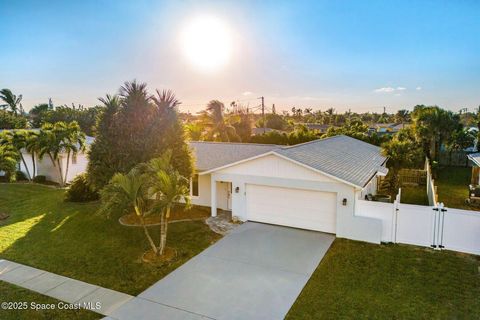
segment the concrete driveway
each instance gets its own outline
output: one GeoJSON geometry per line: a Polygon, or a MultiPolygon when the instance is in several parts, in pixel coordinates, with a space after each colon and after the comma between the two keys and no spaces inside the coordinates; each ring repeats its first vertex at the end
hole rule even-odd
{"type": "Polygon", "coordinates": [[[277,226],[248,222],[235,229],[229,234],[142,293],[136,298],[118,309],[111,317],[115,319],[223,319],[283,319],[314,271],[335,238],[334,235],[277,226]],[[148,305],[152,305],[157,311],[152,310],[148,311],[148,305]]]}

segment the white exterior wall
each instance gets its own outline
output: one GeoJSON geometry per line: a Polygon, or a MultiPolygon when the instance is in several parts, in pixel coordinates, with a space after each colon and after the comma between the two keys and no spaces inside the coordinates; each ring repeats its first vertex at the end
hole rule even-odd
{"type": "MultiPolygon", "coordinates": [[[[36,175],[42,175],[46,176],[46,179],[50,181],[59,182],[60,181],[58,169],[56,166],[55,168],[47,154],[41,160],[36,157],[36,175]]],[[[79,153],[76,157],[76,163],[73,163],[72,157],[70,158],[69,173],[68,171],[67,183],[71,182],[77,175],[86,172],[88,163],[88,157],[86,153],[79,153]]],[[[22,153],[31,176],[33,173],[33,166],[32,162],[31,155],[27,153],[22,153]]],[[[61,155],[61,164],[63,172],[65,174],[67,161],[66,160],[66,155],[61,155]]],[[[27,175],[25,167],[22,161],[20,161],[20,166],[19,170],[23,172],[27,175]]]]}
{"type": "Polygon", "coordinates": [[[248,214],[246,210],[246,184],[252,184],[319,191],[336,193],[336,214],[337,218],[336,231],[336,236],[357,240],[380,243],[382,231],[382,224],[380,220],[368,217],[358,217],[354,215],[355,199],[356,192],[354,187],[347,184],[274,155],[270,155],[259,158],[217,171],[211,174],[211,181],[227,181],[232,182],[232,214],[244,221],[248,220],[248,214]],[[343,199],[347,199],[347,206],[342,205],[343,199]],[[238,192],[235,191],[238,186],[238,192]]]}
{"type": "MultiPolygon", "coordinates": [[[[211,177],[210,173],[205,175],[199,175],[199,196],[192,196],[191,199],[192,204],[202,206],[211,207],[211,177]]],[[[231,210],[230,206],[228,199],[229,187],[228,183],[218,181],[216,184],[217,186],[217,208],[225,210],[231,210]]]]}

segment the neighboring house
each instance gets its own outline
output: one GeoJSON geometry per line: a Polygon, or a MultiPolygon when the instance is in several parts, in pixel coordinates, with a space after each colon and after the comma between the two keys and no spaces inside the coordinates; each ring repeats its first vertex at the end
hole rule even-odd
{"type": "Polygon", "coordinates": [[[273,132],[284,133],[285,131],[269,128],[260,128],[254,127],[256,128],[252,128],[252,136],[259,135],[266,133],[273,132]]]}
{"type": "Polygon", "coordinates": [[[306,127],[310,130],[316,130],[320,132],[321,133],[325,133],[330,127],[334,127],[335,129],[335,126],[327,124],[309,123],[302,123],[300,124],[306,127]]]}
{"type": "Polygon", "coordinates": [[[406,128],[411,125],[409,124],[405,124],[385,123],[376,123],[372,125],[371,125],[368,130],[371,134],[375,132],[380,135],[389,134],[391,135],[396,133],[402,129],[402,128],[406,128]]]}
{"type": "Polygon", "coordinates": [[[332,233],[342,237],[379,243],[382,231],[381,221],[373,218],[355,216],[355,207],[357,199],[362,199],[366,193],[375,193],[376,189],[377,176],[386,175],[386,158],[382,156],[380,148],[344,135],[326,138],[292,146],[286,146],[233,143],[199,142],[190,142],[196,158],[197,173],[192,180],[191,187],[192,203],[211,207],[212,216],[216,216],[217,209],[232,210],[232,215],[243,221],[248,220],[332,233]]]}
{"type": "MultiPolygon", "coordinates": [[[[68,183],[74,179],[79,174],[86,172],[88,161],[87,153],[90,146],[93,142],[94,138],[86,135],[85,143],[86,147],[84,152],[77,153],[76,156],[71,156],[70,161],[67,182],[68,183]]],[[[60,180],[58,168],[53,166],[52,162],[46,154],[42,159],[36,159],[36,175],[44,175],[48,181],[59,182],[60,180]]],[[[28,167],[29,172],[32,173],[33,170],[32,165],[31,155],[24,150],[22,153],[28,167]]],[[[61,161],[61,166],[64,173],[66,172],[67,154],[60,155],[61,161]]],[[[21,161],[19,164],[19,170],[26,174],[26,170],[24,165],[21,161]]]]}

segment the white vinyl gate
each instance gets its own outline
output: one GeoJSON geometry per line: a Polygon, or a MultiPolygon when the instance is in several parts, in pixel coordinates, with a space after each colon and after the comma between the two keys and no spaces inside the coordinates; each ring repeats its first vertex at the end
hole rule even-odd
{"type": "Polygon", "coordinates": [[[427,206],[403,204],[396,201],[392,204],[361,200],[357,200],[356,215],[380,219],[383,227],[382,236],[382,242],[388,242],[401,243],[424,246],[439,249],[445,249],[480,255],[480,212],[448,208],[445,208],[441,203],[436,206],[427,206]]]}

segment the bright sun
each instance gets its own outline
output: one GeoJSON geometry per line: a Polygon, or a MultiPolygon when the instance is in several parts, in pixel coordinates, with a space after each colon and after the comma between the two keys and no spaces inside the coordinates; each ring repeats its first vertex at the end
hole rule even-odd
{"type": "Polygon", "coordinates": [[[214,71],[219,69],[229,61],[232,49],[232,37],[226,24],[218,18],[211,16],[201,16],[193,19],[186,25],[181,36],[182,47],[184,55],[194,66],[203,71],[214,71]]]}

